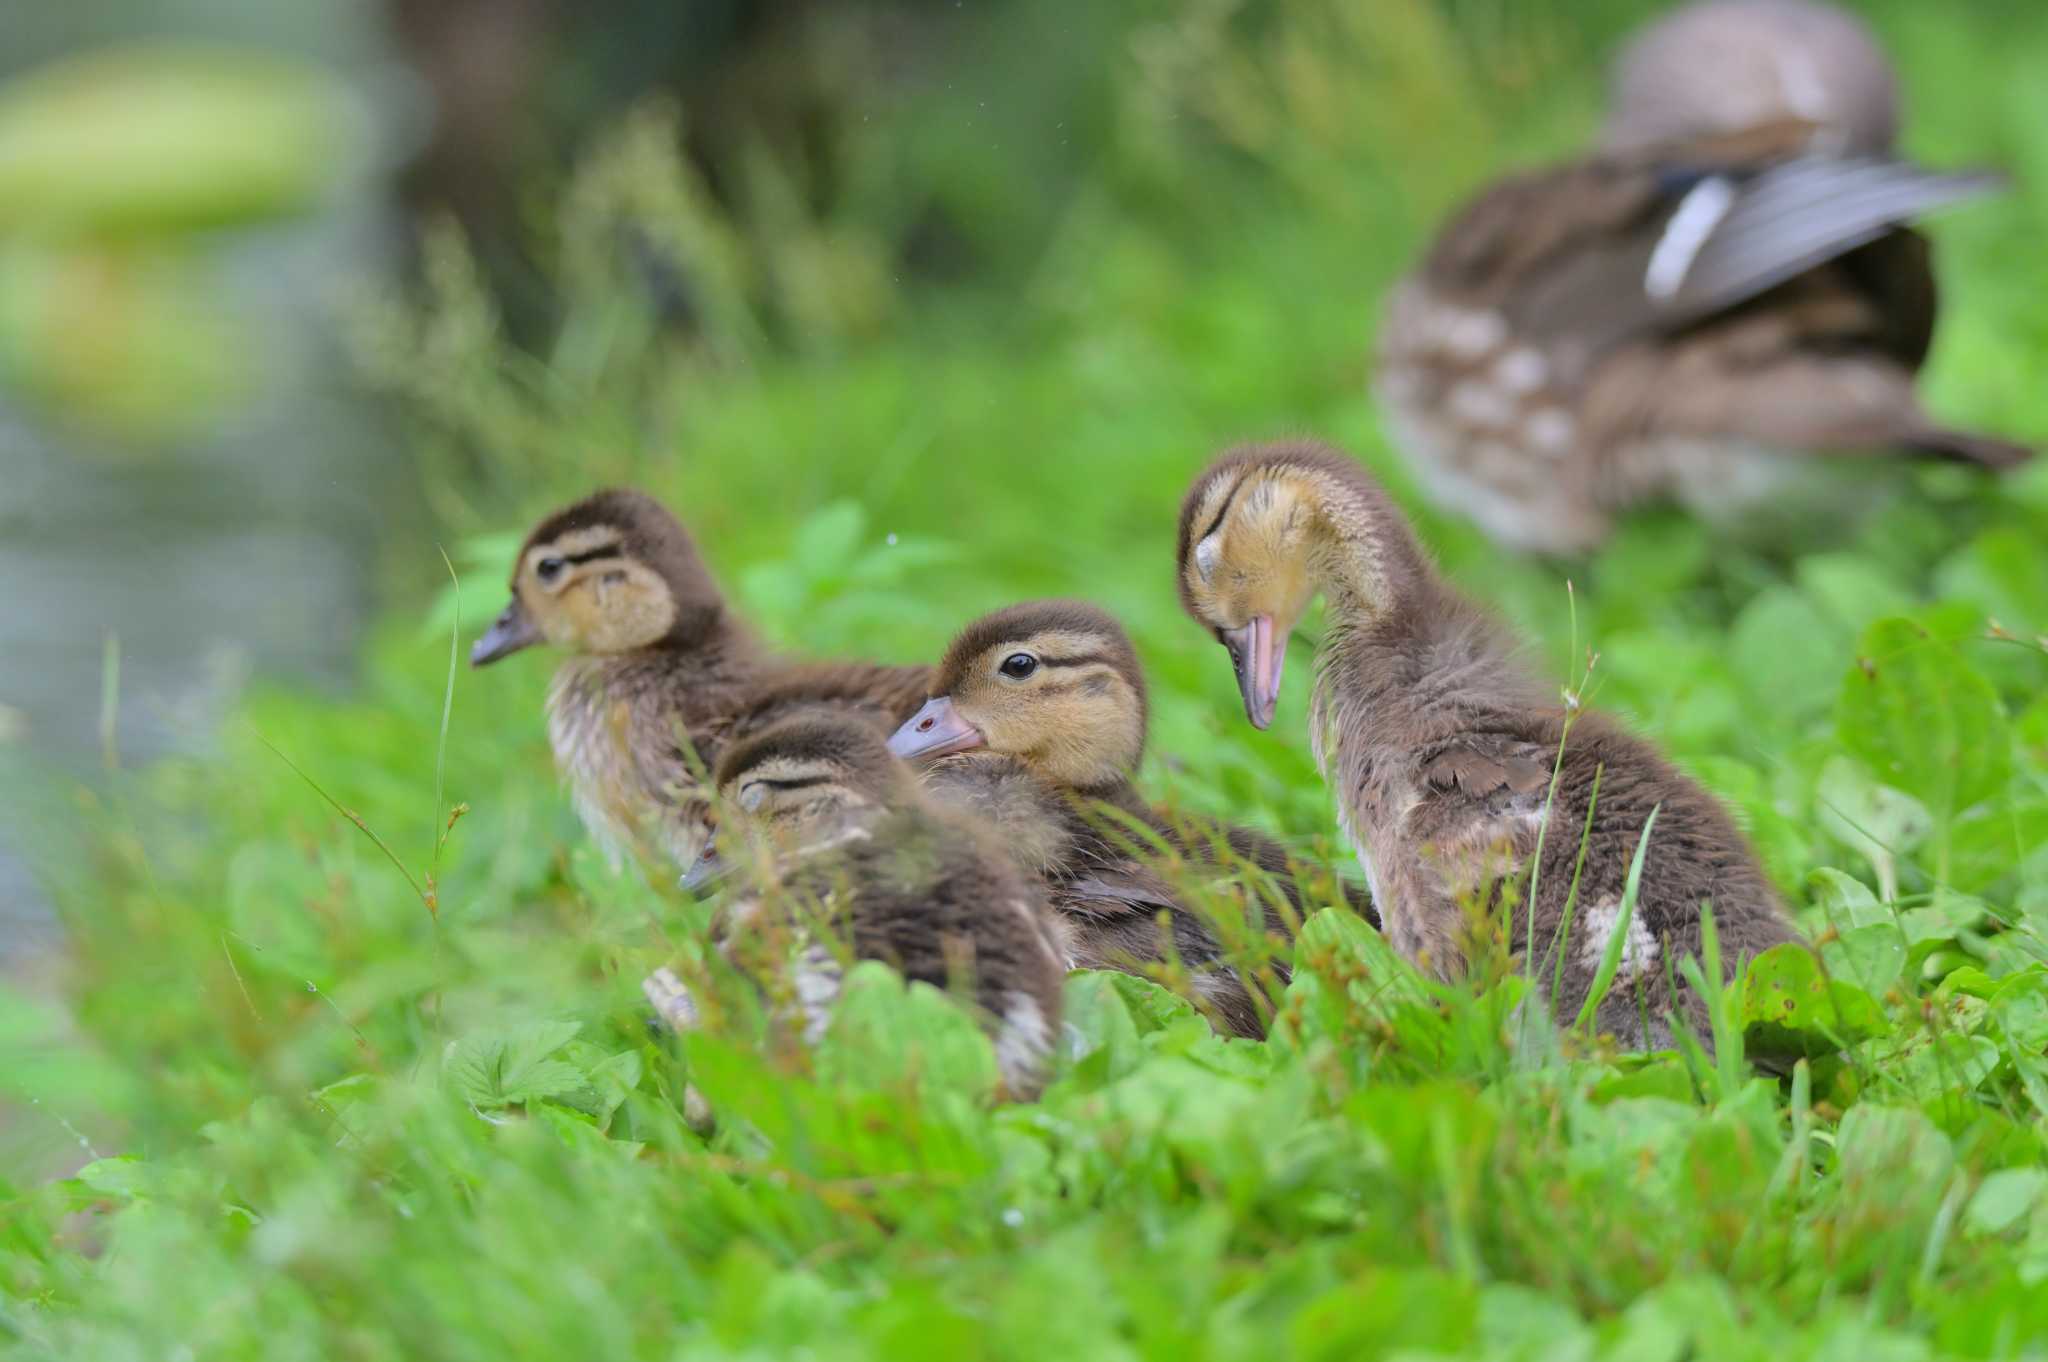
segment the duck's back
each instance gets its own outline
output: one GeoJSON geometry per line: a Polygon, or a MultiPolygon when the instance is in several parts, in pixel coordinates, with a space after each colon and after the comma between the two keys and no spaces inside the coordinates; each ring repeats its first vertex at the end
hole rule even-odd
{"type": "Polygon", "coordinates": [[[1508,180],[1481,194],[1442,234],[1417,273],[1397,287],[1381,329],[1378,390],[1397,443],[1433,497],[1517,547],[1574,552],[1604,539],[1612,512],[1644,500],[1674,499],[1705,515],[1736,515],[1795,488],[1804,451],[1909,451],[2001,466],[2025,456],[2017,446],[1937,429],[1920,410],[1912,385],[1933,331],[1935,289],[1924,241],[1898,225],[1916,213],[1985,192],[1997,182],[1983,175],[1930,173],[1888,158],[1835,159],[1799,154],[1801,126],[1789,123],[1714,142],[1603,156],[1508,180]]]}

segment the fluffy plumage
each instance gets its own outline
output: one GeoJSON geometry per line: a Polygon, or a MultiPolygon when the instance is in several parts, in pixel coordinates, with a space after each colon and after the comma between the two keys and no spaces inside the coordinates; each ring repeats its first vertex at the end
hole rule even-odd
{"type": "MultiPolygon", "coordinates": [[[[1006,847],[1046,882],[1055,906],[1067,916],[1077,964],[1127,968],[1163,958],[1168,949],[1190,969],[1199,998],[1237,1035],[1262,1035],[1264,1022],[1250,993],[1226,964],[1214,930],[1150,864],[1154,844],[1197,865],[1216,866],[1221,846],[1229,861],[1252,864],[1271,875],[1297,917],[1307,911],[1289,856],[1281,844],[1253,830],[1168,812],[1145,803],[1131,781],[1146,742],[1147,697],[1142,669],[1124,629],[1108,613],[1082,601],[1023,602],[966,625],[948,647],[933,677],[934,698],[890,740],[899,753],[928,760],[925,781],[937,799],[972,809],[1002,831],[1006,847]]],[[[1267,907],[1265,929],[1283,939],[1291,933],[1288,917],[1267,907]]],[[[1345,887],[1355,909],[1371,915],[1364,895],[1345,887]]]]}
{"type": "Polygon", "coordinates": [[[722,809],[742,826],[718,834],[752,846],[724,850],[736,880],[721,905],[714,928],[721,950],[740,961],[766,943],[796,959],[796,999],[808,1038],[822,1036],[848,959],[883,960],[909,979],[952,990],[975,1010],[994,1042],[1006,1089],[1014,1097],[1036,1093],[1059,1025],[1066,950],[1060,926],[1034,883],[1017,869],[985,828],[966,816],[934,807],[873,728],[847,716],[816,713],[782,723],[728,748],[715,775],[722,809]]]}
{"type": "MultiPolygon", "coordinates": [[[[1681,982],[1670,992],[1680,958],[1700,951],[1700,904],[1712,903],[1725,961],[1732,965],[1794,936],[1754,855],[1720,804],[1645,742],[1599,714],[1569,715],[1519,661],[1515,641],[1502,625],[1443,581],[1382,489],[1352,460],[1318,445],[1286,444],[1239,449],[1221,457],[1195,481],[1182,508],[1176,576],[1189,614],[1212,632],[1232,636],[1263,620],[1280,647],[1315,595],[1328,599],[1309,729],[1319,763],[1337,798],[1340,821],[1364,863],[1389,940],[1440,979],[1456,978],[1466,966],[1467,924],[1497,909],[1510,883],[1523,890],[1542,839],[1534,929],[1540,979],[1562,963],[1561,1013],[1573,1016],[1586,996],[1621,902],[1630,859],[1653,808],[1658,810],[1621,971],[1597,1017],[1601,1028],[1640,1046],[1668,1044],[1674,1008],[1703,1036],[1702,1002],[1681,982]],[[1574,921],[1562,935],[1563,911],[1589,810],[1592,814],[1574,921]]],[[[1528,919],[1517,917],[1510,945],[1520,949],[1528,919]]]]}
{"type": "Polygon", "coordinates": [[[585,825],[615,859],[630,853],[689,865],[703,838],[704,778],[729,742],[777,721],[819,707],[857,716],[885,731],[918,706],[927,689],[928,668],[795,662],[772,655],[732,611],[687,532],[660,503],[638,492],[607,489],[554,513],[534,528],[515,559],[510,586],[513,600],[471,654],[478,667],[540,642],[572,652],[558,670],[546,704],[550,741],[585,825]]]}

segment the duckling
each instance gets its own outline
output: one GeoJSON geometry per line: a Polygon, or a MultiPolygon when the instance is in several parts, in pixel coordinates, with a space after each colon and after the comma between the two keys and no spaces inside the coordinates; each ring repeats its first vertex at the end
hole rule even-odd
{"type": "MultiPolygon", "coordinates": [[[[1229,649],[1248,720],[1262,730],[1274,721],[1288,636],[1315,596],[1327,598],[1309,728],[1316,759],[1336,793],[1341,825],[1360,856],[1391,944],[1431,974],[1450,981],[1466,967],[1462,937],[1471,905],[1490,906],[1538,860],[1533,940],[1544,945],[1536,977],[1549,979],[1584,828],[1585,858],[1562,958],[1561,1016],[1577,1015],[1619,916],[1629,863],[1653,810],[1657,813],[1617,978],[1596,1016],[1601,1028],[1647,1047],[1669,1045],[1677,963],[1700,950],[1700,905],[1711,903],[1724,961],[1738,968],[1747,957],[1794,938],[1772,886],[1721,804],[1645,742],[1596,712],[1568,713],[1522,664],[1508,630],[1442,580],[1390,498],[1356,462],[1319,444],[1289,442],[1227,451],[1196,479],[1180,510],[1176,574],[1185,610],[1229,649]]],[[[1704,1036],[1704,1005],[1680,981],[1676,1009],[1704,1036]]]]}
{"type": "Polygon", "coordinates": [[[630,854],[692,863],[703,836],[700,772],[715,768],[721,748],[737,736],[800,709],[821,706],[860,715],[886,731],[920,704],[930,669],[853,663],[817,664],[787,661],[768,652],[730,608],[687,531],[660,503],[639,492],[606,489],[560,510],[538,523],[514,558],[510,602],[472,649],[471,664],[481,668],[534,644],[549,643],[573,654],[558,669],[546,703],[550,741],[584,824],[615,862],[630,854]]]}
{"type": "Polygon", "coordinates": [[[1863,23],[1837,9],[1803,0],[1707,0],[1650,25],[1620,56],[1602,145],[1587,158],[1492,185],[1443,229],[1418,270],[1394,290],[1380,332],[1377,390],[1392,438],[1431,498],[1511,547],[1566,555],[1593,549],[1610,534],[1617,513],[1640,502],[1669,501],[1767,540],[1789,528],[1810,535],[1819,499],[1837,519],[1845,495],[1878,491],[1868,456],[1897,452],[2004,470],[2032,456],[2022,444],[1943,427],[1920,406],[1914,384],[1933,337],[1937,295],[1928,244],[1905,220],[1999,187],[1997,175],[1924,171],[1895,157],[1899,99],[1891,66],[1863,23]]]}
{"type": "MultiPolygon", "coordinates": [[[[1298,915],[1306,909],[1287,852],[1280,844],[1252,830],[1172,816],[1141,801],[1131,782],[1146,742],[1148,691],[1128,635],[1110,615],[1088,603],[1056,600],[1018,604],[973,621],[952,641],[933,676],[934,695],[889,741],[897,755],[927,761],[927,785],[943,800],[972,808],[1000,828],[1014,855],[1043,877],[1072,922],[1077,958],[1090,967],[1123,967],[1162,955],[1155,917],[1166,911],[1176,954],[1194,970],[1197,990],[1236,1035],[1263,1034],[1258,1011],[1242,982],[1224,964],[1211,928],[1131,848],[1131,835],[1115,823],[1119,816],[1193,860],[1214,862],[1220,841],[1231,855],[1271,873],[1298,915]]],[[[1290,930],[1280,913],[1266,912],[1267,927],[1284,938],[1290,930]]],[[[1355,907],[1370,914],[1369,904],[1347,886],[1355,907]]]]}
{"type": "MultiPolygon", "coordinates": [[[[842,953],[810,936],[819,913],[843,925],[851,957],[888,962],[909,980],[960,989],[972,999],[993,1041],[1006,1092],[1015,1097],[1035,1095],[1059,1027],[1067,949],[1061,927],[1038,887],[1011,862],[985,826],[959,812],[939,809],[922,793],[912,772],[889,753],[881,733],[855,717],[818,712],[785,721],[727,748],[714,775],[721,805],[741,820],[759,857],[722,852],[723,876],[757,865],[761,873],[729,892],[714,923],[714,935],[729,958],[742,959],[750,946],[797,934],[796,998],[809,1044],[821,1039],[840,989],[842,953]]],[[[665,1016],[690,1025],[695,1010],[664,999],[651,979],[648,992],[665,1016]]]]}

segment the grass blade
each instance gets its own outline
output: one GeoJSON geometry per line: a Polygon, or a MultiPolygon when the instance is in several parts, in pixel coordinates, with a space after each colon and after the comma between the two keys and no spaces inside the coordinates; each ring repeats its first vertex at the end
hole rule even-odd
{"type": "Polygon", "coordinates": [[[1574,1022],[1576,1028],[1586,1028],[1612,985],[1623,955],[1637,899],[1647,848],[1661,805],[1653,809],[1643,829],[1629,869],[1620,908],[1611,930],[1592,986],[1574,1022]]]}
{"type": "Polygon", "coordinates": [[[260,732],[256,730],[255,735],[260,743],[290,769],[339,814],[365,835],[393,865],[431,913],[437,916],[437,905],[388,845],[359,814],[343,805],[260,732]]]}
{"type": "Polygon", "coordinates": [[[450,635],[450,649],[437,742],[434,773],[434,807],[431,831],[430,880],[433,868],[437,868],[440,851],[453,824],[451,819],[446,830],[443,826],[445,754],[452,713],[453,694],[459,663],[461,624],[460,581],[452,562],[444,549],[437,545],[451,580],[454,598],[450,635]]]}

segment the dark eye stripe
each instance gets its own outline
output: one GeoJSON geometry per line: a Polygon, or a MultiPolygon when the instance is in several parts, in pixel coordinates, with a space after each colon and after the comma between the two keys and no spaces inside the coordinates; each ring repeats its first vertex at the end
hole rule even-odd
{"type": "Polygon", "coordinates": [[[1215,533],[1227,515],[1236,497],[1250,478],[1241,478],[1232,487],[1215,516],[1204,531],[1188,546],[1191,554],[1194,546],[1215,533]]]}
{"type": "Polygon", "coordinates": [[[1038,660],[1041,667],[1067,668],[1096,664],[1114,666],[1111,659],[1106,653],[1094,652],[1065,657],[1057,657],[1046,655],[1040,655],[1038,660]]]}
{"type": "Polygon", "coordinates": [[[562,561],[568,564],[579,565],[603,559],[622,556],[620,546],[616,544],[599,546],[578,554],[561,555],[562,561]]]}

